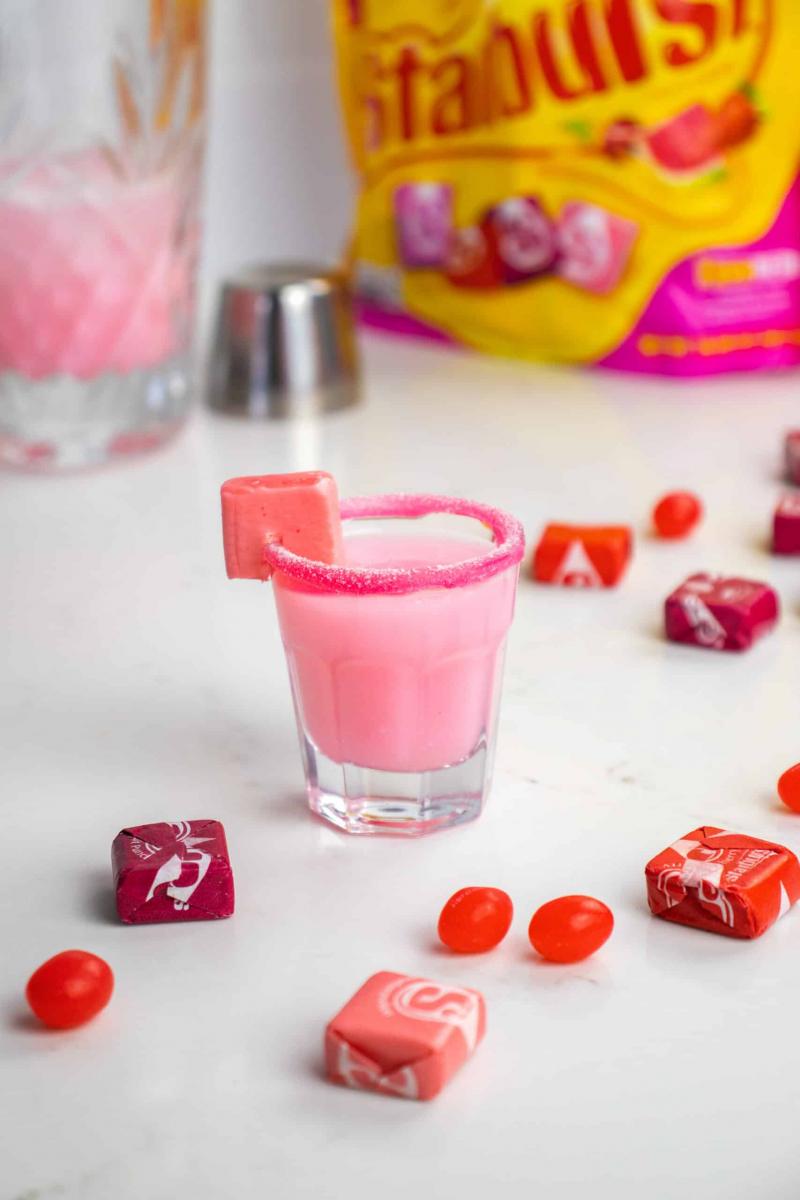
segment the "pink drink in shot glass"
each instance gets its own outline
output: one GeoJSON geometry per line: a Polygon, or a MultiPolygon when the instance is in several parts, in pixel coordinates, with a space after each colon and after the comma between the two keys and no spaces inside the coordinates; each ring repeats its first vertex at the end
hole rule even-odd
{"type": "Polygon", "coordinates": [[[513,616],[517,578],[524,547],[523,529],[515,519],[487,506],[439,496],[395,495],[346,500],[339,507],[344,524],[343,561],[329,565],[291,552],[277,541],[267,541],[264,552],[273,580],[281,634],[288,662],[311,809],[341,829],[355,833],[399,833],[413,836],[473,819],[480,814],[489,787],[506,635],[513,616]],[[470,532],[457,534],[416,520],[434,514],[450,514],[470,519],[470,532]],[[385,521],[378,531],[360,523],[385,521]]]}

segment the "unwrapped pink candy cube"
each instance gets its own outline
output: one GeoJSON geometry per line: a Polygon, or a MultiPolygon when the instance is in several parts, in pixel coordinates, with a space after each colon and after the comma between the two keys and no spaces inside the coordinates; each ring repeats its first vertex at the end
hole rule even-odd
{"type": "Polygon", "coordinates": [[[631,251],[638,235],[638,227],[632,222],[597,206],[581,202],[569,202],[562,208],[558,229],[558,244],[560,256],[556,268],[558,274],[567,281],[583,290],[602,295],[610,293],[618,284],[627,266],[631,251]]]}
{"type": "Polygon", "coordinates": [[[511,284],[531,279],[553,270],[557,256],[557,238],[555,225],[534,197],[520,196],[507,199],[489,210],[482,223],[482,228],[500,263],[503,282],[511,284]]]}
{"type": "Polygon", "coordinates": [[[779,600],[776,592],[767,584],[743,579],[698,572],[690,577],[668,597],[665,603],[665,618],[666,636],[671,640],[717,650],[744,650],[774,627],[779,617],[779,600]]]}
{"type": "Polygon", "coordinates": [[[403,184],[394,191],[394,208],[399,257],[405,266],[413,268],[442,267],[445,262],[453,229],[453,190],[450,185],[427,182],[403,184]]]}
{"type": "Polygon", "coordinates": [[[223,826],[217,820],[192,820],[149,824],[123,829],[113,841],[112,860],[118,914],[124,923],[154,923],[213,919],[228,917],[234,912],[234,891],[233,876],[223,826]]]}
{"type": "Polygon", "coordinates": [[[775,554],[788,555],[800,554],[800,493],[791,493],[782,497],[777,506],[773,518],[773,538],[772,549],[775,554]]]}
{"type": "Polygon", "coordinates": [[[369,978],[327,1026],[325,1040],[327,1075],[332,1081],[350,1087],[376,1091],[410,1099],[426,1100],[434,1097],[469,1056],[485,1034],[485,1002],[477,991],[390,972],[381,972],[369,978]]]}

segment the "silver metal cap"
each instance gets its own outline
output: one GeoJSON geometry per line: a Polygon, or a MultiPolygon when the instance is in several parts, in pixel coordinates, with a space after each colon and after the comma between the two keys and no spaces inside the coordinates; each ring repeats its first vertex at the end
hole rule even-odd
{"type": "Polygon", "coordinates": [[[213,409],[266,418],[306,415],[339,409],[357,402],[359,373],[351,293],[345,272],[305,263],[289,262],[251,266],[224,282],[220,295],[210,371],[208,399],[213,409]]]}

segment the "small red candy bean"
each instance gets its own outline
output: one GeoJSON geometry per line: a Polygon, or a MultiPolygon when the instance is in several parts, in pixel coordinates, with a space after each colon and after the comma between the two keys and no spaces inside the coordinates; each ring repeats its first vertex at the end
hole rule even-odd
{"type": "Polygon", "coordinates": [[[673,539],[682,538],[688,535],[702,517],[703,511],[702,503],[694,494],[687,492],[674,492],[666,495],[657,503],[653,510],[652,517],[654,526],[658,535],[663,538],[673,539]]]}
{"type": "Polygon", "coordinates": [[[438,934],[441,941],[451,950],[461,953],[480,953],[494,948],[507,935],[513,916],[513,907],[511,899],[504,891],[491,887],[467,887],[458,891],[446,902],[439,917],[438,934]]]}
{"type": "Polygon", "coordinates": [[[56,955],[45,962],[34,972],[27,984],[26,997],[33,1012],[44,1024],[52,1028],[65,1029],[76,1027],[95,1017],[109,1002],[114,986],[113,972],[105,961],[93,954],[80,950],[67,950],[56,955]]]}
{"type": "Polygon", "coordinates": [[[611,910],[600,901],[588,896],[572,895],[555,899],[543,905],[534,913],[529,926],[529,939],[535,950],[546,960],[561,963],[571,963],[583,960],[599,949],[611,935],[614,925],[614,919],[611,910]]]}

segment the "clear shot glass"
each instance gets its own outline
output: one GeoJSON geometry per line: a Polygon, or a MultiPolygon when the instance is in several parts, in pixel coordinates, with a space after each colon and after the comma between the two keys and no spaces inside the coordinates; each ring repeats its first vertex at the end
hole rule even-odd
{"type": "Polygon", "coordinates": [[[330,566],[294,555],[278,544],[267,545],[281,632],[292,686],[310,807],[321,817],[349,833],[387,833],[416,836],[472,820],[481,813],[490,785],[506,636],[513,617],[517,579],[524,546],[523,530],[514,518],[487,506],[447,497],[404,495],[343,500],[345,563],[330,566]]]}

